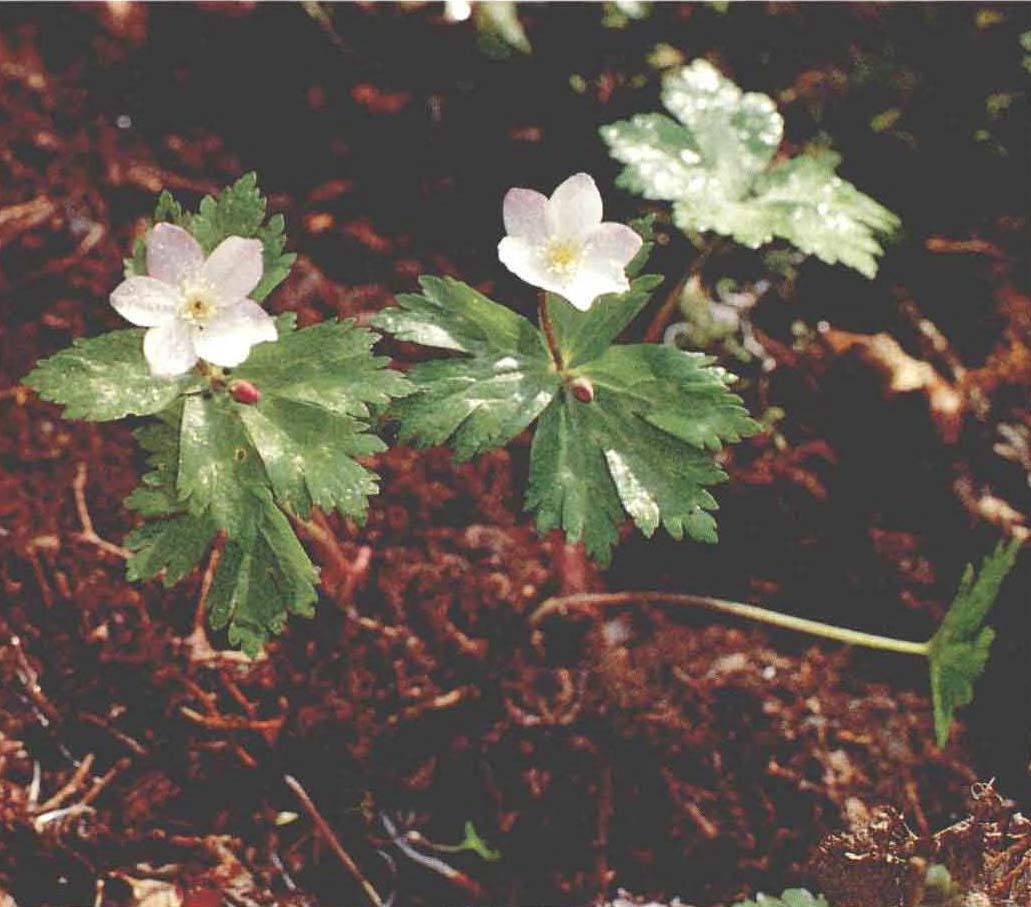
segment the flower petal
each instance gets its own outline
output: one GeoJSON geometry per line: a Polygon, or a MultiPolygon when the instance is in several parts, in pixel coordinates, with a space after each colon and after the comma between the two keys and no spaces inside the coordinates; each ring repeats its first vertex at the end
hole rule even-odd
{"type": "Polygon", "coordinates": [[[602,199],[593,178],[585,173],[579,173],[572,176],[559,185],[552,194],[547,207],[547,218],[549,234],[557,236],[575,238],[583,235],[599,225],[602,220],[602,199]]]}
{"type": "Polygon", "coordinates": [[[127,279],[117,286],[110,296],[110,303],[122,317],[137,326],[150,327],[166,324],[174,319],[181,302],[179,293],[170,285],[156,278],[147,276],[135,276],[127,279]]]}
{"type": "Polygon", "coordinates": [[[194,341],[198,356],[214,364],[225,367],[234,367],[246,360],[253,345],[260,342],[277,340],[278,336],[274,321],[268,313],[252,300],[244,299],[220,309],[204,327],[196,329],[194,341]]]}
{"type": "Polygon", "coordinates": [[[169,377],[186,373],[198,359],[192,339],[190,326],[183,321],[175,320],[168,323],[152,328],[145,333],[143,344],[143,350],[152,374],[159,377],[169,377]]]}
{"type": "Polygon", "coordinates": [[[262,244],[260,240],[231,236],[218,245],[205,262],[200,275],[212,288],[218,297],[220,305],[228,305],[243,299],[256,287],[263,273],[262,244]]]}
{"type": "Polygon", "coordinates": [[[512,188],[506,194],[503,204],[503,216],[506,233],[511,236],[539,242],[543,242],[547,235],[547,216],[548,198],[535,190],[520,188],[512,188]]]}
{"type": "Polygon", "coordinates": [[[559,284],[543,262],[539,247],[524,238],[511,236],[505,236],[498,245],[498,255],[501,262],[514,274],[522,280],[535,287],[554,290],[559,284]]]}
{"type": "Polygon", "coordinates": [[[146,265],[148,275],[169,284],[177,286],[200,270],[204,260],[202,248],[196,240],[184,229],[173,224],[163,222],[154,226],[147,238],[146,247],[146,265]]]}
{"type": "Polygon", "coordinates": [[[631,228],[622,224],[607,222],[601,224],[590,233],[586,243],[585,266],[591,267],[594,262],[605,261],[613,263],[623,268],[627,266],[643,245],[642,237],[631,228]]]}
{"type": "Polygon", "coordinates": [[[562,290],[556,290],[573,305],[582,311],[587,311],[598,297],[612,293],[625,293],[629,288],[629,282],[622,264],[602,261],[585,264],[562,290]]]}

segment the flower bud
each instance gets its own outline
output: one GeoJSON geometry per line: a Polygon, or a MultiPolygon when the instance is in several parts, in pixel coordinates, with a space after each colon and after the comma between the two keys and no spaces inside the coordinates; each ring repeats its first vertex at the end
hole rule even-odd
{"type": "Polygon", "coordinates": [[[580,376],[572,381],[570,387],[573,394],[577,400],[583,403],[589,403],[593,402],[595,395],[593,384],[586,377],[580,376]]]}
{"type": "Polygon", "coordinates": [[[229,393],[236,402],[248,405],[253,405],[259,402],[261,398],[261,394],[258,388],[250,382],[242,379],[234,379],[229,383],[228,388],[229,393]]]}

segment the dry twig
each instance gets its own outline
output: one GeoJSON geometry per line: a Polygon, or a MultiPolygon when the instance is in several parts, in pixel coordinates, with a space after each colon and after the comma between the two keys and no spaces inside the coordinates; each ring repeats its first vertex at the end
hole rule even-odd
{"type": "Polygon", "coordinates": [[[335,833],[321,814],[300,782],[291,775],[285,774],[284,780],[288,787],[292,790],[330,848],[347,870],[363,889],[371,903],[377,907],[383,907],[384,903],[376,890],[363,874],[355,861],[343,847],[335,833]]]}

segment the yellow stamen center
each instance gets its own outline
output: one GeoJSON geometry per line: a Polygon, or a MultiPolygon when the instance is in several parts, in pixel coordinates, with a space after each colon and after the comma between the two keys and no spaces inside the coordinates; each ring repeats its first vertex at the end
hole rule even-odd
{"type": "Polygon", "coordinates": [[[549,269],[557,276],[567,278],[573,276],[579,265],[583,251],[579,244],[574,241],[565,239],[552,239],[545,250],[545,256],[549,269]]]}
{"type": "Polygon", "coordinates": [[[201,288],[190,288],[184,294],[184,300],[181,310],[181,314],[184,319],[198,325],[202,325],[209,320],[216,310],[215,302],[210,293],[201,288]]]}

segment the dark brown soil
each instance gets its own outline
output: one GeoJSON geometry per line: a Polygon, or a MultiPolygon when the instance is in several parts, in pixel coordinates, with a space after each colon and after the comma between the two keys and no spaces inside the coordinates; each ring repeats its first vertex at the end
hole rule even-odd
{"type": "MultiPolygon", "coordinates": [[[[619,888],[705,906],[806,881],[854,904],[884,907],[913,889],[911,857],[944,859],[1013,898],[1028,891],[1020,860],[973,866],[986,838],[954,831],[951,850],[930,835],[965,815],[972,783],[984,777],[1027,806],[1028,565],[1021,562],[995,613],[1001,637],[967,724],[943,752],[934,746],[923,664],[646,606],[527,621],[544,597],[584,589],[667,589],[716,594],[910,639],[930,635],[966,562],[1027,523],[1030,366],[1028,96],[1017,35],[1031,26],[1028,8],[955,6],[666,6],[625,31],[602,29],[598,6],[525,6],[535,56],[498,61],[482,55],[469,28],[444,25],[433,8],[334,7],[325,29],[296,6],[5,6],[0,14],[0,874],[0,900],[26,907],[55,904],[358,904],[367,898],[285,779],[296,778],[370,885],[397,904],[584,905],[619,888]],[[535,533],[521,507],[528,439],[456,468],[445,450],[392,449],[375,463],[384,484],[364,528],[325,517],[302,531],[325,578],[316,619],[295,622],[262,660],[245,664],[195,628],[202,576],[174,588],[126,584],[120,556],[83,531],[83,504],[98,537],[117,543],[132,524],[121,503],[142,470],[129,425],[70,424],[17,383],[37,358],[118,324],[106,300],[131,239],[161,187],[190,202],[252,168],[287,219],[299,265],[270,303],[307,323],[335,315],[367,318],[423,272],[454,273],[518,305],[530,302],[494,259],[501,195],[510,185],[550,186],[577,168],[610,183],[615,170],[595,136],[596,125],[655,105],[655,85],[631,87],[657,41],[716,59],[745,86],[778,95],[797,144],[825,130],[845,156],[844,175],[900,212],[907,229],[874,283],[813,262],[789,271],[749,314],[767,364],[731,362],[752,410],[784,409],[775,429],[729,452],[716,549],[628,535],[606,574],[535,533]],[[891,840],[862,838],[911,869],[844,879],[844,836],[885,821],[881,805],[896,810],[891,840]],[[388,826],[454,844],[470,820],[502,860],[438,853],[436,868],[414,860],[388,835],[388,826]],[[870,117],[897,107],[897,127],[872,132],[870,117]],[[1012,94],[1003,116],[989,117],[986,97],[1012,94]],[[585,77],[586,93],[569,90],[572,73],[585,77]]],[[[760,255],[730,250],[711,259],[704,276],[755,279],[767,272],[760,255]]],[[[691,258],[686,239],[665,226],[653,266],[673,285],[691,258]]],[[[975,825],[1028,833],[989,793],[975,805],[975,825]]],[[[636,201],[612,191],[613,214],[630,216],[636,201]]]]}

